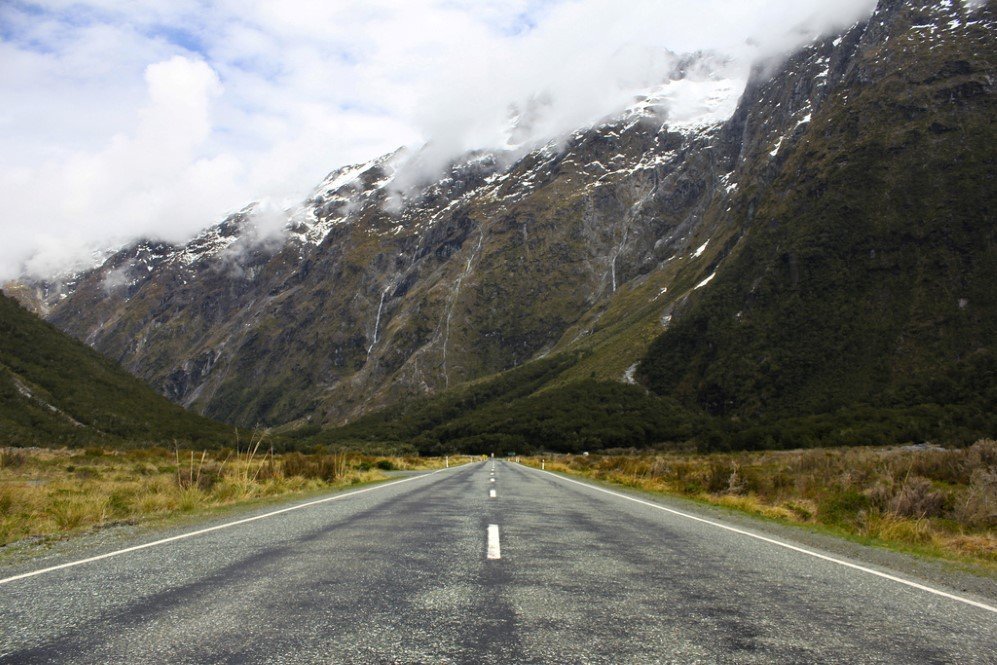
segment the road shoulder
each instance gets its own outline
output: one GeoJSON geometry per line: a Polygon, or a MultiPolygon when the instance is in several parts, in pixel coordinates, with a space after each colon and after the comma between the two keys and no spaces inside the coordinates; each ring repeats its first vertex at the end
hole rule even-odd
{"type": "Polygon", "coordinates": [[[800,547],[900,576],[931,586],[943,587],[954,593],[971,594],[990,604],[997,604],[997,577],[973,570],[967,566],[956,562],[919,556],[850,540],[806,525],[789,524],[748,514],[732,508],[718,506],[682,497],[646,491],[606,481],[596,480],[579,475],[540,470],[522,464],[525,469],[540,474],[545,473],[601,488],[705,519],[746,530],[800,547]]]}

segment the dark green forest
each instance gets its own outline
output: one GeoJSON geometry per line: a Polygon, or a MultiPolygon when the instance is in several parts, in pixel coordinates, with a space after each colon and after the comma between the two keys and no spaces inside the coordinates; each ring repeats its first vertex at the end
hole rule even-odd
{"type": "Polygon", "coordinates": [[[232,442],[234,437],[232,428],[191,413],[172,403],[109,360],[25,310],[13,299],[0,294],[0,445],[71,445],[180,442],[185,445],[214,446],[232,442]]]}

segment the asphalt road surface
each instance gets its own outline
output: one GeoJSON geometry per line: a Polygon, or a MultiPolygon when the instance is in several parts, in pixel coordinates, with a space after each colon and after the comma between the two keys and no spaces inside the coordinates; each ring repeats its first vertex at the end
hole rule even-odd
{"type": "Polygon", "coordinates": [[[46,570],[38,563],[0,569],[0,662],[25,663],[889,663],[997,663],[997,601],[924,584],[926,589],[851,566],[839,557],[821,558],[744,529],[661,509],[674,504],[634,500],[514,463],[490,461],[402,480],[233,525],[218,521],[212,530],[129,551],[65,567],[46,570]]]}

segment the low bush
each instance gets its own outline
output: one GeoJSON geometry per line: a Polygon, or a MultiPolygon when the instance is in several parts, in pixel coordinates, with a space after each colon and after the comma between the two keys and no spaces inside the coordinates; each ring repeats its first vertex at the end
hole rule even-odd
{"type": "Polygon", "coordinates": [[[286,476],[293,476],[308,479],[315,479],[330,482],[337,480],[345,474],[347,466],[346,454],[324,455],[306,455],[299,453],[290,453],[283,458],[283,471],[286,476]]]}

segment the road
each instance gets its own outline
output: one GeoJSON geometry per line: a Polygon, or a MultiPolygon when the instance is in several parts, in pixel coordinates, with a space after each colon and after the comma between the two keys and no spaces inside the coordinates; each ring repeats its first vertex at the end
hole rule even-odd
{"type": "Polygon", "coordinates": [[[100,559],[11,580],[15,574],[37,572],[41,563],[0,572],[0,663],[817,663],[997,663],[997,601],[950,591],[951,598],[793,549],[658,507],[670,504],[640,502],[514,463],[488,461],[404,480],[262,518],[100,559]]]}

